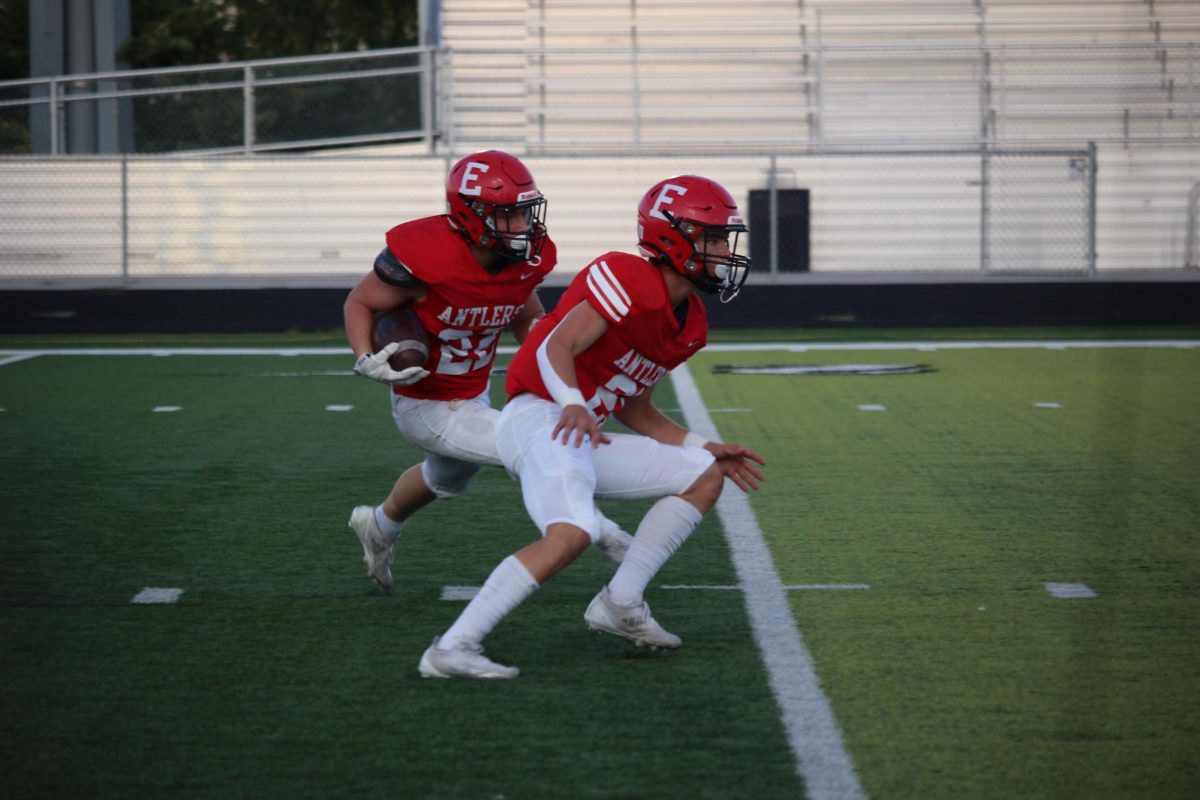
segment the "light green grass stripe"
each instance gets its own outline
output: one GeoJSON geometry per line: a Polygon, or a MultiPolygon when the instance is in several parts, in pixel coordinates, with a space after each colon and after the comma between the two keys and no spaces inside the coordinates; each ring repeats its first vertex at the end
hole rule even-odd
{"type": "MultiPolygon", "coordinates": [[[[723,492],[716,509],[728,541],[754,633],[768,670],[770,684],[780,708],[782,720],[811,800],[852,800],[865,797],[829,702],[821,688],[812,659],[794,622],[783,586],[752,509],[743,493],[733,489],[723,492]]],[[[671,372],[672,383],[688,427],[700,435],[715,441],[720,439],[685,363],[671,372]]]]}

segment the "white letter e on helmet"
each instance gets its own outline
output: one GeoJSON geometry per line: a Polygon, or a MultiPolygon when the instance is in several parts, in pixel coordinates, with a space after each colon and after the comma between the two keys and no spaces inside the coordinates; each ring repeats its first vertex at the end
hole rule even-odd
{"type": "Polygon", "coordinates": [[[680,197],[687,193],[687,188],[677,185],[668,183],[664,184],[650,211],[650,215],[659,219],[668,220],[661,210],[662,206],[671,204],[677,195],[680,197]]]}
{"type": "Polygon", "coordinates": [[[463,175],[460,187],[460,194],[467,196],[478,196],[482,194],[482,187],[477,185],[469,186],[468,183],[475,183],[479,178],[482,173],[486,173],[489,169],[488,165],[484,163],[471,161],[466,166],[463,175]]]}

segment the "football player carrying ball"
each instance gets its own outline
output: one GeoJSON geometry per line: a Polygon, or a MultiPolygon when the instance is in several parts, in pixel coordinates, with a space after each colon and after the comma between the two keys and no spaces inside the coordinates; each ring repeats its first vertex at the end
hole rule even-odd
{"type": "MultiPolygon", "coordinates": [[[[402,435],[425,452],[423,461],[403,472],[380,505],[354,507],[349,523],[361,542],[368,573],[384,590],[393,586],[391,567],[399,534],[411,515],[435,499],[458,496],[483,465],[501,466],[493,433],[500,412],[489,405],[488,385],[499,337],[508,328],[520,343],[545,312],[535,290],[556,264],[556,248],[545,227],[546,201],[527,167],[513,155],[493,150],[466,156],[451,168],[446,184],[447,213],[406,222],[391,229],[372,269],[348,295],[343,308],[346,335],[356,356],[355,373],[391,386],[392,415],[402,435]],[[405,306],[412,310],[424,331],[428,353],[425,364],[396,369],[389,361],[401,343],[372,347],[372,334],[377,315],[405,306]]],[[[602,548],[613,560],[621,559],[630,537],[605,518],[602,548]]]]}

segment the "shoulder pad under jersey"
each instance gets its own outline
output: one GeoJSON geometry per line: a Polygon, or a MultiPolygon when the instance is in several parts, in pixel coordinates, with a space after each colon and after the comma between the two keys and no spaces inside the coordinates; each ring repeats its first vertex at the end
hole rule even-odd
{"type": "Polygon", "coordinates": [[[424,285],[400,260],[396,258],[389,248],[385,247],[376,258],[373,269],[376,276],[387,284],[401,288],[416,288],[424,285]]]}

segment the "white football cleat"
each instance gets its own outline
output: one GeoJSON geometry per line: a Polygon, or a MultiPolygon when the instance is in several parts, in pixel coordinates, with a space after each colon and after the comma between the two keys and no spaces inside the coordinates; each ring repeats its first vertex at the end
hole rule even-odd
{"type": "Polygon", "coordinates": [[[596,544],[597,549],[615,563],[620,565],[633,541],[633,537],[610,520],[602,519],[600,536],[596,544]]]}
{"type": "Polygon", "coordinates": [[[610,602],[608,588],[606,585],[590,603],[584,615],[589,629],[608,632],[632,641],[635,645],[654,648],[675,649],[682,645],[681,638],[663,629],[651,616],[648,604],[644,601],[632,606],[621,606],[610,602]]]}
{"type": "Polygon", "coordinates": [[[366,565],[368,574],[382,589],[389,590],[393,584],[391,568],[395,553],[396,537],[388,537],[379,527],[375,519],[374,508],[370,506],[358,506],[353,509],[348,525],[355,532],[363,548],[363,561],[366,565]]]}
{"type": "Polygon", "coordinates": [[[450,678],[455,677],[482,679],[510,679],[518,677],[520,673],[518,667],[505,666],[493,662],[484,655],[482,645],[476,644],[460,643],[452,648],[442,649],[438,647],[439,637],[435,637],[430,647],[426,649],[420,660],[418,669],[422,677],[450,678]]]}

